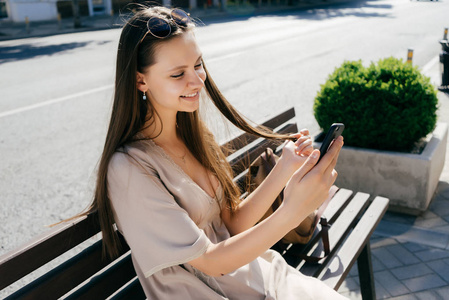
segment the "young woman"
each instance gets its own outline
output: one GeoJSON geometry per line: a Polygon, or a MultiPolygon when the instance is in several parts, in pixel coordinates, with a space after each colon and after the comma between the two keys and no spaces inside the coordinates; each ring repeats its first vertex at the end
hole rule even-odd
{"type": "Polygon", "coordinates": [[[249,125],[226,100],[214,84],[203,63],[202,55],[192,30],[194,25],[183,10],[154,7],[140,9],[123,28],[118,50],[114,104],[104,149],[100,162],[94,202],[88,211],[98,211],[102,228],[105,251],[112,256],[116,255],[119,245],[114,224],[124,236],[132,251],[133,263],[147,297],[153,299],[336,299],[343,297],[316,279],[304,276],[287,264],[280,255],[268,249],[324,201],[337,175],[334,168],[343,140],[338,138],[329,152],[316,166],[319,150],[313,150],[307,129],[293,136],[282,136],[259,130],[249,125]],[[232,181],[232,172],[219,146],[200,118],[198,112],[200,95],[212,101],[222,114],[240,129],[256,135],[270,138],[298,140],[286,144],[281,159],[262,185],[243,201],[239,201],[239,191],[232,181]],[[272,216],[255,225],[284,187],[284,203],[272,216]]]}

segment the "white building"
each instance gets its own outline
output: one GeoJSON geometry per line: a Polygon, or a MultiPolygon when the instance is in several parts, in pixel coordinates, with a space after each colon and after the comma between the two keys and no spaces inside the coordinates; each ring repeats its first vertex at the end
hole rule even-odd
{"type": "MultiPolygon", "coordinates": [[[[57,7],[58,0],[0,0],[0,21],[26,22],[26,17],[30,21],[56,20],[58,17],[58,5],[57,7]]],[[[112,9],[112,4],[111,0],[87,0],[88,12],[90,16],[101,14],[110,14],[112,9]]],[[[64,1],[71,5],[71,0],[66,0],[64,1]]]]}
{"type": "MultiPolygon", "coordinates": [[[[72,0],[0,0],[0,21],[25,22],[27,17],[29,22],[33,21],[56,20],[59,12],[61,18],[67,17],[67,13],[72,14],[72,0]]],[[[117,6],[117,2],[125,3],[129,1],[126,0],[79,0],[80,14],[89,16],[105,14],[111,14],[113,8],[112,1],[115,1],[113,6],[117,6]]],[[[226,0],[190,0],[186,1],[182,1],[187,9],[194,9],[199,6],[202,7],[205,5],[217,7],[220,5],[224,8],[226,7],[226,0]]],[[[159,0],[159,3],[170,8],[173,0],[159,0]]],[[[134,0],[128,0],[131,2],[134,0]]]]}

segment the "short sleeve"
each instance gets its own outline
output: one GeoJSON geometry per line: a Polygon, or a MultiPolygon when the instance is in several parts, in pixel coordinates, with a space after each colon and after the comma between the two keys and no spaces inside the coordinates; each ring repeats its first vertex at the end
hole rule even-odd
{"type": "Polygon", "coordinates": [[[131,249],[132,254],[145,276],[147,277],[164,268],[185,263],[202,255],[206,250],[210,242],[204,232],[200,230],[184,209],[178,205],[173,197],[164,186],[154,170],[140,164],[128,155],[123,153],[115,153],[111,160],[108,170],[108,189],[114,212],[115,220],[119,229],[124,236],[131,249]]]}

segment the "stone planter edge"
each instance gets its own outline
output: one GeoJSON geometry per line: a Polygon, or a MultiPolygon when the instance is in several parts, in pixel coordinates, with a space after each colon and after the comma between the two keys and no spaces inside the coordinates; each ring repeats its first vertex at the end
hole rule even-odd
{"type": "MultiPolygon", "coordinates": [[[[350,189],[356,192],[365,192],[373,196],[382,196],[390,199],[390,210],[414,215],[418,215],[427,209],[436,190],[444,165],[447,145],[448,124],[439,122],[429,138],[426,146],[421,154],[402,153],[344,146],[341,152],[336,168],[339,175],[335,184],[340,187],[350,189]]],[[[319,149],[320,143],[314,141],[314,147],[319,149]]]]}

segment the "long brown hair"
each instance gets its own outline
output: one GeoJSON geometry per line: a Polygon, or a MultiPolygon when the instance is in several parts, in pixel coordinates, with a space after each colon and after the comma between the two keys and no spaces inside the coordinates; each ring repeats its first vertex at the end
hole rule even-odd
{"type": "MultiPolygon", "coordinates": [[[[165,42],[193,28],[195,24],[189,23],[187,27],[178,26],[171,21],[170,9],[163,7],[141,7],[122,29],[117,55],[116,70],[115,91],[111,117],[103,151],[99,164],[95,191],[93,201],[87,210],[79,216],[97,211],[103,235],[103,250],[108,256],[113,257],[118,256],[120,244],[118,236],[115,230],[113,212],[108,192],[107,174],[110,161],[114,153],[123,146],[134,141],[137,133],[143,129],[145,125],[155,121],[154,114],[156,114],[149,101],[141,101],[142,93],[138,91],[136,75],[138,71],[142,72],[154,63],[154,55],[157,45],[165,42]],[[171,35],[163,39],[158,39],[147,33],[146,23],[148,19],[155,16],[165,19],[172,28],[171,35]]],[[[198,111],[190,113],[178,112],[177,121],[180,135],[188,148],[198,161],[218,179],[223,189],[226,209],[234,210],[239,201],[240,191],[233,181],[232,171],[225,155],[211,133],[199,117],[198,111]]],[[[205,89],[210,99],[218,109],[230,122],[243,131],[262,137],[273,139],[292,139],[286,135],[278,135],[266,130],[257,128],[249,124],[234,108],[221,93],[212,79],[205,66],[203,64],[206,74],[205,89]]]]}

